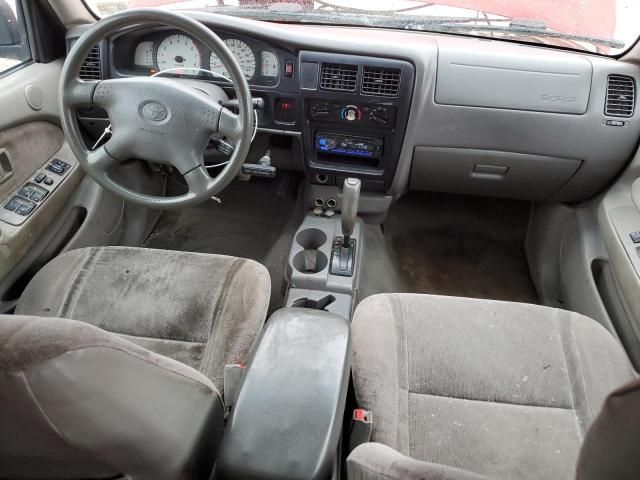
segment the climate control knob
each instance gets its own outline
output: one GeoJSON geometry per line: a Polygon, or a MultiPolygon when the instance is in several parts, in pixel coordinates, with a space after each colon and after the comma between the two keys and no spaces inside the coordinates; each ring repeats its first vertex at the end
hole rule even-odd
{"type": "Polygon", "coordinates": [[[344,120],[352,122],[353,121],[359,121],[362,116],[362,112],[357,106],[351,105],[347,105],[341,109],[340,114],[340,118],[344,120]]]}

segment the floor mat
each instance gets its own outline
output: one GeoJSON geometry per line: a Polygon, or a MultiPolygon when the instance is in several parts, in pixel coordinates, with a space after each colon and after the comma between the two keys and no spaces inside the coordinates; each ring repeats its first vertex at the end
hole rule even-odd
{"type": "Polygon", "coordinates": [[[293,235],[297,226],[301,221],[296,213],[296,202],[299,180],[297,176],[285,174],[275,179],[252,178],[249,182],[235,181],[219,194],[222,204],[211,200],[194,207],[164,213],[143,246],[153,248],[221,254],[253,259],[268,267],[272,282],[270,312],[281,307],[284,302],[283,291],[286,260],[293,235]]]}
{"type": "Polygon", "coordinates": [[[384,225],[384,234],[370,231],[367,237],[368,258],[378,258],[368,269],[365,263],[360,298],[381,291],[396,291],[487,298],[532,303],[539,302],[531,280],[524,250],[524,243],[531,204],[527,202],[443,194],[415,192],[407,195],[393,205],[384,225]],[[379,279],[391,277],[386,283],[379,279]]]}

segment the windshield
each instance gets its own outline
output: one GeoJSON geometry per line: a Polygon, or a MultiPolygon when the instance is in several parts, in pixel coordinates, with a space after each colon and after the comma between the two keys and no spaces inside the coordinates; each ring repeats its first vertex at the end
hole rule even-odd
{"type": "Polygon", "coordinates": [[[86,0],[97,15],[102,16],[130,8],[143,7],[158,7],[177,10],[207,11],[269,21],[362,26],[464,34],[537,43],[581,50],[607,55],[621,54],[634,43],[640,33],[640,0],[446,0],[435,2],[427,0],[222,0],[86,0]]]}

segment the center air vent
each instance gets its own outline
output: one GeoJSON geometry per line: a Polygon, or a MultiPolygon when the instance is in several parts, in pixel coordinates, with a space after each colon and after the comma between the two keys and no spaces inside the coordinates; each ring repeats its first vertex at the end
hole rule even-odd
{"type": "Polygon", "coordinates": [[[605,114],[609,116],[620,117],[630,117],[634,114],[635,94],[635,83],[633,78],[625,75],[609,75],[607,88],[606,99],[605,114]]]}
{"type": "Polygon", "coordinates": [[[100,45],[95,45],[85,59],[80,69],[79,77],[83,80],[98,80],[102,79],[101,72],[100,45]]]}
{"type": "Polygon", "coordinates": [[[361,90],[362,95],[369,95],[391,97],[398,97],[399,91],[401,72],[399,69],[364,66],[363,71],[361,90]]]}
{"type": "Polygon", "coordinates": [[[320,88],[324,90],[350,92],[355,92],[356,90],[358,67],[355,65],[329,64],[323,64],[321,72],[320,88]]]}

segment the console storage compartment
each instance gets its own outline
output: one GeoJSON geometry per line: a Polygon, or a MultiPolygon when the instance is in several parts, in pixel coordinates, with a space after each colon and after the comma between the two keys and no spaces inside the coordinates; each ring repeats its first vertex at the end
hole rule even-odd
{"type": "Polygon", "coordinates": [[[325,311],[300,308],[286,308],[278,311],[268,320],[247,368],[229,419],[215,469],[215,479],[329,479],[336,459],[343,420],[350,368],[350,326],[344,318],[325,311]]]}

